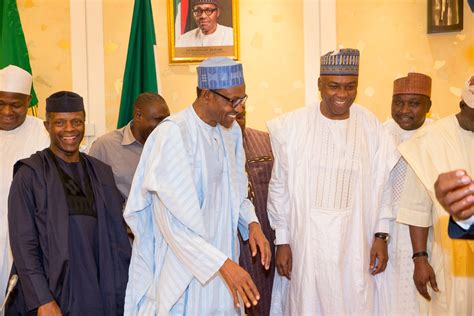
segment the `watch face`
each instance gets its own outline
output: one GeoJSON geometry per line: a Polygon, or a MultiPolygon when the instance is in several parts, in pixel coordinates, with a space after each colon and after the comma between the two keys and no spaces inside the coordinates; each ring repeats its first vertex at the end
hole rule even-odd
{"type": "Polygon", "coordinates": [[[375,237],[383,240],[386,242],[388,242],[389,238],[389,234],[385,233],[377,233],[376,232],[375,237]]]}

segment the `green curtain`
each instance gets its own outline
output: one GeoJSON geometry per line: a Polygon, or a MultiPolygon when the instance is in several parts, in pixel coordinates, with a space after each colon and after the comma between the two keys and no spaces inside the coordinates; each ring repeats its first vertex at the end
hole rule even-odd
{"type": "Polygon", "coordinates": [[[135,0],[130,37],[123,83],[119,114],[117,126],[119,128],[125,126],[133,117],[133,105],[135,100],[140,93],[147,92],[158,92],[156,70],[154,52],[154,47],[156,43],[154,25],[151,4],[151,0],[135,0]]]}

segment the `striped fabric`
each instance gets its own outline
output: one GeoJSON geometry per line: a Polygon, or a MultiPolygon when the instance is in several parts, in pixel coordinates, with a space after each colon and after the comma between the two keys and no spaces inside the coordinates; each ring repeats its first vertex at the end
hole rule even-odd
{"type": "MultiPolygon", "coordinates": [[[[205,154],[202,149],[202,140],[199,136],[194,110],[189,107],[183,111],[167,119],[156,128],[146,142],[133,182],[124,217],[135,236],[129,273],[129,280],[125,301],[125,315],[167,315],[171,313],[174,306],[187,290],[188,286],[194,278],[202,284],[215,281],[216,273],[228,256],[209,243],[201,208],[203,192],[206,192],[206,175],[205,154]]],[[[232,232],[235,239],[238,225],[243,236],[248,237],[247,224],[257,220],[252,204],[246,198],[247,192],[247,178],[244,171],[244,156],[242,144],[242,138],[239,127],[235,124],[231,130],[220,128],[227,157],[226,166],[229,176],[229,192],[233,227],[232,232]]]]}
{"type": "Polygon", "coordinates": [[[271,145],[268,133],[248,128],[246,128],[244,134],[244,148],[247,160],[246,165],[247,174],[249,179],[249,198],[255,206],[257,216],[260,222],[263,231],[270,244],[272,251],[272,261],[269,271],[265,270],[260,261],[260,253],[258,253],[255,259],[252,258],[248,242],[244,242],[239,237],[241,248],[240,263],[251,275],[260,293],[261,298],[257,306],[246,310],[248,315],[269,315],[270,311],[271,295],[275,270],[274,259],[274,232],[270,226],[267,213],[267,207],[268,185],[270,180],[273,163],[273,155],[271,149],[271,145]]]}

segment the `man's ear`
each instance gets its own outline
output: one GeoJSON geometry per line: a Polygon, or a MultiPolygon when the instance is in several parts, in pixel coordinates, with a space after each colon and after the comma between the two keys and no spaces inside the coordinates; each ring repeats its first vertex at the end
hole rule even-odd
{"type": "Polygon", "coordinates": [[[321,91],[322,82],[320,76],[318,79],[318,90],[321,91]]]}
{"type": "Polygon", "coordinates": [[[211,92],[207,89],[203,89],[201,93],[201,95],[205,100],[206,98],[206,100],[210,98],[211,92]]]}
{"type": "Polygon", "coordinates": [[[48,132],[49,134],[49,122],[50,121],[47,120],[43,121],[43,124],[45,128],[48,132]]]}
{"type": "Polygon", "coordinates": [[[142,116],[142,115],[141,111],[137,108],[134,110],[134,114],[133,116],[135,121],[140,120],[142,116]]]}

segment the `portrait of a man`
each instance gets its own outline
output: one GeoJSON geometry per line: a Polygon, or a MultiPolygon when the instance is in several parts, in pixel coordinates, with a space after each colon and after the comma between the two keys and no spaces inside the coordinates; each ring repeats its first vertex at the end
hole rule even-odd
{"type": "Polygon", "coordinates": [[[234,44],[233,35],[233,28],[219,23],[223,8],[222,5],[224,1],[212,0],[191,0],[191,14],[197,27],[183,34],[176,33],[176,47],[189,47],[212,46],[231,46],[234,44]]]}
{"type": "Polygon", "coordinates": [[[170,63],[191,63],[200,62],[210,57],[227,57],[235,60],[239,59],[240,50],[239,35],[239,0],[168,0],[168,17],[169,25],[168,34],[170,63]]]}

